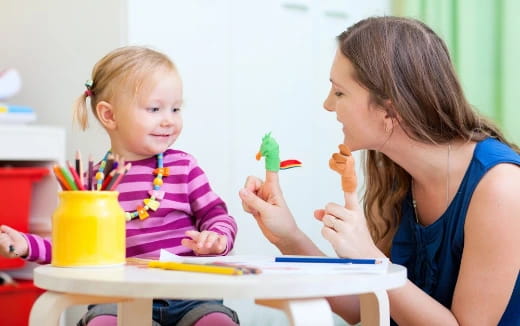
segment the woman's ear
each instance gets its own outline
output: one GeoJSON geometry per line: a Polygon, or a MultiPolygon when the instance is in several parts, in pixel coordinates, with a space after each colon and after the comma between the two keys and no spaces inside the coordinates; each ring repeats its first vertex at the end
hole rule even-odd
{"type": "Polygon", "coordinates": [[[113,106],[109,103],[105,101],[100,101],[96,106],[96,110],[97,116],[99,120],[104,127],[109,130],[112,130],[116,128],[116,124],[115,115],[113,108],[113,106]]]}
{"type": "Polygon", "coordinates": [[[393,118],[387,118],[389,119],[385,119],[384,125],[384,129],[386,133],[391,133],[393,130],[394,126],[393,122],[393,118]]]}
{"type": "Polygon", "coordinates": [[[400,118],[397,112],[394,107],[393,103],[389,100],[385,100],[383,108],[385,112],[384,119],[384,129],[386,133],[392,132],[395,126],[395,123],[399,123],[400,119],[400,118]]]}

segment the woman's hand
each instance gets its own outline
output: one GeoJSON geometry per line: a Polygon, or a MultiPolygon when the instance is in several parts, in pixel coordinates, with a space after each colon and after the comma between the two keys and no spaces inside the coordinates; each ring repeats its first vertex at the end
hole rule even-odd
{"type": "Polygon", "coordinates": [[[316,210],[314,213],[315,218],[323,222],[322,234],[331,244],[339,257],[357,258],[370,257],[380,257],[384,255],[375,245],[369,232],[365,218],[356,193],[357,181],[355,170],[355,162],[350,150],[346,145],[342,144],[339,147],[339,153],[334,153],[329,161],[330,168],[340,174],[344,193],[345,203],[344,207],[334,203],[330,203],[323,209],[316,210]]]}
{"type": "Polygon", "coordinates": [[[196,255],[218,255],[222,253],[226,250],[227,244],[227,236],[218,234],[218,233],[211,231],[204,231],[200,232],[192,230],[190,231],[186,231],[186,235],[192,239],[182,239],[181,242],[182,245],[193,250],[196,255]]]}
{"type": "Polygon", "coordinates": [[[0,256],[8,258],[25,257],[28,253],[28,245],[26,240],[24,236],[18,231],[12,228],[5,225],[0,225],[0,256]]]}
{"type": "Polygon", "coordinates": [[[357,203],[350,203],[349,207],[344,207],[335,203],[329,203],[322,209],[316,210],[314,213],[315,218],[323,222],[323,227],[321,231],[324,238],[330,242],[336,253],[339,257],[354,258],[367,258],[386,257],[376,246],[371,236],[367,226],[366,220],[357,203]]]}
{"type": "Polygon", "coordinates": [[[265,237],[272,243],[279,248],[285,243],[291,242],[291,238],[300,233],[292,215],[287,206],[280,187],[277,172],[266,171],[266,178],[265,182],[258,178],[251,176],[247,178],[244,188],[240,190],[239,195],[242,201],[243,210],[253,215],[265,237]]]}

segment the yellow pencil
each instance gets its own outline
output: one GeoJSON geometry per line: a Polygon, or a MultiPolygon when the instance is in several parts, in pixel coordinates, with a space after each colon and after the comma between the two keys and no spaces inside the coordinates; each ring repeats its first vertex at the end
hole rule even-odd
{"type": "Polygon", "coordinates": [[[147,266],[154,268],[158,268],[170,270],[185,271],[193,272],[210,273],[216,274],[235,275],[242,275],[243,271],[237,268],[224,266],[218,266],[207,264],[200,264],[184,263],[172,262],[154,261],[150,261],[147,266]]]}

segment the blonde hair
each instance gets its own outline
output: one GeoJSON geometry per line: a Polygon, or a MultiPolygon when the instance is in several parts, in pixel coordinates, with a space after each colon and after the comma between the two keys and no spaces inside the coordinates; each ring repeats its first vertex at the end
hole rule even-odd
{"type": "Polygon", "coordinates": [[[164,54],[146,47],[134,46],[126,46],[113,50],[96,63],[92,71],[91,80],[91,86],[88,87],[88,91],[79,96],[74,103],[73,109],[74,113],[74,122],[75,120],[83,131],[88,127],[87,97],[90,97],[90,106],[93,114],[98,118],[96,112],[96,106],[100,101],[117,102],[131,94],[135,97],[149,74],[161,68],[176,71],[174,63],[164,54]]]}
{"type": "MultiPolygon", "coordinates": [[[[386,16],[368,18],[357,23],[338,36],[340,50],[354,66],[357,81],[369,90],[372,101],[387,111],[390,116],[399,116],[399,123],[410,138],[429,144],[445,144],[454,139],[460,139],[468,141],[478,141],[488,137],[493,137],[519,151],[516,146],[508,142],[494,124],[474,110],[465,98],[444,42],[427,26],[419,21],[407,18],[386,16]],[[392,103],[392,107],[384,107],[388,101],[392,103]]],[[[388,254],[394,234],[400,222],[402,203],[410,189],[411,177],[407,172],[381,152],[368,150],[365,157],[365,183],[364,208],[371,235],[380,248],[388,254]]]]}

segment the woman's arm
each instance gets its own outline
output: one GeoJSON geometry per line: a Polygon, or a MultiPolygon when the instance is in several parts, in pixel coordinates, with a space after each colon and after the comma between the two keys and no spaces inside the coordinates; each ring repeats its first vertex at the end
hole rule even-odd
{"type": "Polygon", "coordinates": [[[518,195],[520,191],[520,167],[510,164],[500,164],[493,168],[486,174],[477,187],[470,203],[464,231],[465,237],[461,266],[453,299],[452,311],[462,325],[496,325],[502,316],[509,301],[520,270],[520,201],[518,195]]]}

